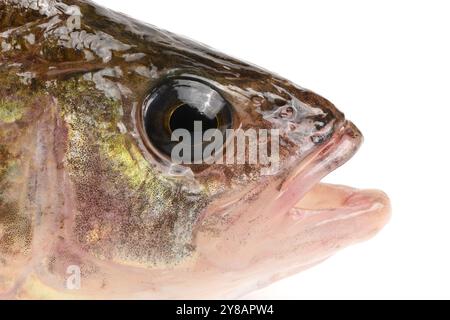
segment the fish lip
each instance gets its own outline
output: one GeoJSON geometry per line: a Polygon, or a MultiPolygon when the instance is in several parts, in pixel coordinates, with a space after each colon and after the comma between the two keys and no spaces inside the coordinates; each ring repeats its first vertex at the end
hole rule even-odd
{"type": "Polygon", "coordinates": [[[279,189],[280,192],[273,203],[271,210],[277,210],[285,213],[289,211],[316,185],[326,176],[333,171],[344,164],[357,152],[363,141],[363,136],[357,127],[351,122],[347,120],[343,120],[336,124],[334,132],[330,138],[317,150],[302,160],[282,183],[279,189]]]}
{"type": "Polygon", "coordinates": [[[324,251],[323,259],[327,257],[337,250],[352,244],[368,240],[378,233],[389,221],[391,217],[391,204],[388,196],[382,191],[369,189],[365,190],[356,189],[342,185],[334,185],[323,183],[318,183],[314,187],[296,206],[289,211],[290,221],[298,230],[309,231],[311,235],[310,241],[318,241],[324,247],[328,249],[324,251]]]}
{"type": "Polygon", "coordinates": [[[358,151],[363,142],[363,136],[359,129],[350,121],[344,120],[336,125],[336,129],[332,135],[318,150],[307,156],[295,170],[284,181],[280,189],[283,192],[290,188],[295,184],[304,182],[304,178],[310,180],[308,184],[311,188],[324,177],[344,164],[358,151]]]}
{"type": "Polygon", "coordinates": [[[358,151],[363,142],[363,136],[359,129],[349,120],[344,120],[341,126],[336,131],[325,145],[320,149],[315,158],[315,162],[320,164],[323,161],[331,162],[324,177],[344,164],[358,151]]]}

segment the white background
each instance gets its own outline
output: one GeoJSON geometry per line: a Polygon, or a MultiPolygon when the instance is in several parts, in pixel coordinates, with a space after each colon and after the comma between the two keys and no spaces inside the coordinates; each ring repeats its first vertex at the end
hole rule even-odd
{"type": "Polygon", "coordinates": [[[223,52],[273,71],[328,98],[356,124],[365,135],[365,143],[359,152],[350,162],[325,179],[329,182],[345,184],[362,188],[380,188],[390,195],[393,207],[392,220],[384,230],[370,241],[345,249],[319,266],[247,296],[246,298],[296,299],[323,298],[450,298],[450,190],[449,185],[450,95],[450,1],[295,1],[291,0],[253,1],[186,1],[98,0],[101,4],[173,32],[181,34],[209,45],[223,52]]]}

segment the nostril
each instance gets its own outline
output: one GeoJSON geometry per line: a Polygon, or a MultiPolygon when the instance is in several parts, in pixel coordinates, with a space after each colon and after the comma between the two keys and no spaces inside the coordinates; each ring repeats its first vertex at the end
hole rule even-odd
{"type": "Polygon", "coordinates": [[[314,124],[316,130],[320,130],[325,126],[325,122],[321,121],[315,121],[314,124]]]}
{"type": "Polygon", "coordinates": [[[278,107],[281,107],[286,105],[287,103],[287,101],[283,99],[279,98],[275,98],[274,100],[274,104],[278,107]]]}
{"type": "Polygon", "coordinates": [[[323,129],[331,122],[335,121],[336,119],[332,113],[331,112],[327,112],[320,115],[314,116],[312,119],[314,125],[316,130],[319,131],[323,129]]]}
{"type": "Polygon", "coordinates": [[[280,117],[285,119],[289,119],[293,117],[294,111],[294,110],[291,106],[287,106],[287,107],[281,109],[280,112],[280,117]]]}

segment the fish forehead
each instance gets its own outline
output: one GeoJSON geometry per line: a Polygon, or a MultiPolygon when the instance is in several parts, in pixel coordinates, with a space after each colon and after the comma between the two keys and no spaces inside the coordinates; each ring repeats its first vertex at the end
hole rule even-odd
{"type": "MultiPolygon", "coordinates": [[[[25,43],[31,41],[45,43],[40,60],[35,60],[33,65],[40,65],[39,70],[29,70],[45,72],[45,76],[50,76],[110,68],[115,69],[106,71],[110,77],[126,74],[135,73],[147,79],[146,86],[167,75],[191,74],[203,77],[222,87],[230,87],[234,94],[239,94],[247,98],[257,95],[272,100],[278,98],[291,99],[297,94],[305,94],[304,99],[308,103],[310,92],[287,81],[263,69],[215,51],[206,46],[147,24],[143,24],[124,15],[97,6],[88,1],[24,0],[1,0],[0,4],[4,6],[2,21],[7,32],[1,33],[3,37],[16,32],[21,34],[25,43]],[[58,71],[51,72],[58,61],[64,61],[67,65],[58,64],[58,71]]],[[[134,85],[129,76],[124,76],[122,80],[134,85]]],[[[12,45],[5,41],[2,45],[6,49],[12,45]]],[[[324,99],[319,103],[328,104],[324,99]]]]}
{"type": "Polygon", "coordinates": [[[235,71],[251,72],[253,77],[259,71],[262,75],[264,72],[238,60],[216,53],[205,46],[151,26],[142,24],[130,18],[94,5],[85,1],[54,1],[50,0],[40,1],[30,1],[2,0],[1,3],[9,10],[11,14],[4,10],[3,17],[4,23],[13,24],[19,28],[31,27],[37,23],[40,28],[44,29],[45,39],[52,38],[58,40],[58,44],[70,48],[92,54],[88,56],[70,57],[74,60],[89,60],[93,57],[101,59],[104,63],[108,62],[113,58],[122,58],[128,63],[138,60],[144,65],[170,69],[183,69],[183,67],[195,67],[212,71],[223,76],[236,77],[235,71]],[[22,18],[11,21],[13,16],[22,18]],[[32,11],[35,15],[29,15],[32,11]]]}

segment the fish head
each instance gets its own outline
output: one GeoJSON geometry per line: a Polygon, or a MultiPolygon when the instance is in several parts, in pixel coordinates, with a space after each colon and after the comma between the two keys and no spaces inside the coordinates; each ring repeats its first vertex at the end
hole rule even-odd
{"type": "Polygon", "coordinates": [[[389,215],[389,202],[384,193],[318,183],[322,178],[351,158],[362,142],[362,134],[331,102],[268,71],[217,52],[201,44],[145,24],[85,1],[17,1],[1,0],[0,106],[0,189],[0,258],[4,261],[0,277],[0,294],[16,297],[56,296],[173,298],[182,297],[237,296],[317,263],[344,246],[371,236],[385,224],[389,215]],[[74,266],[79,268],[83,280],[76,290],[67,285],[68,271],[74,266]]]}

